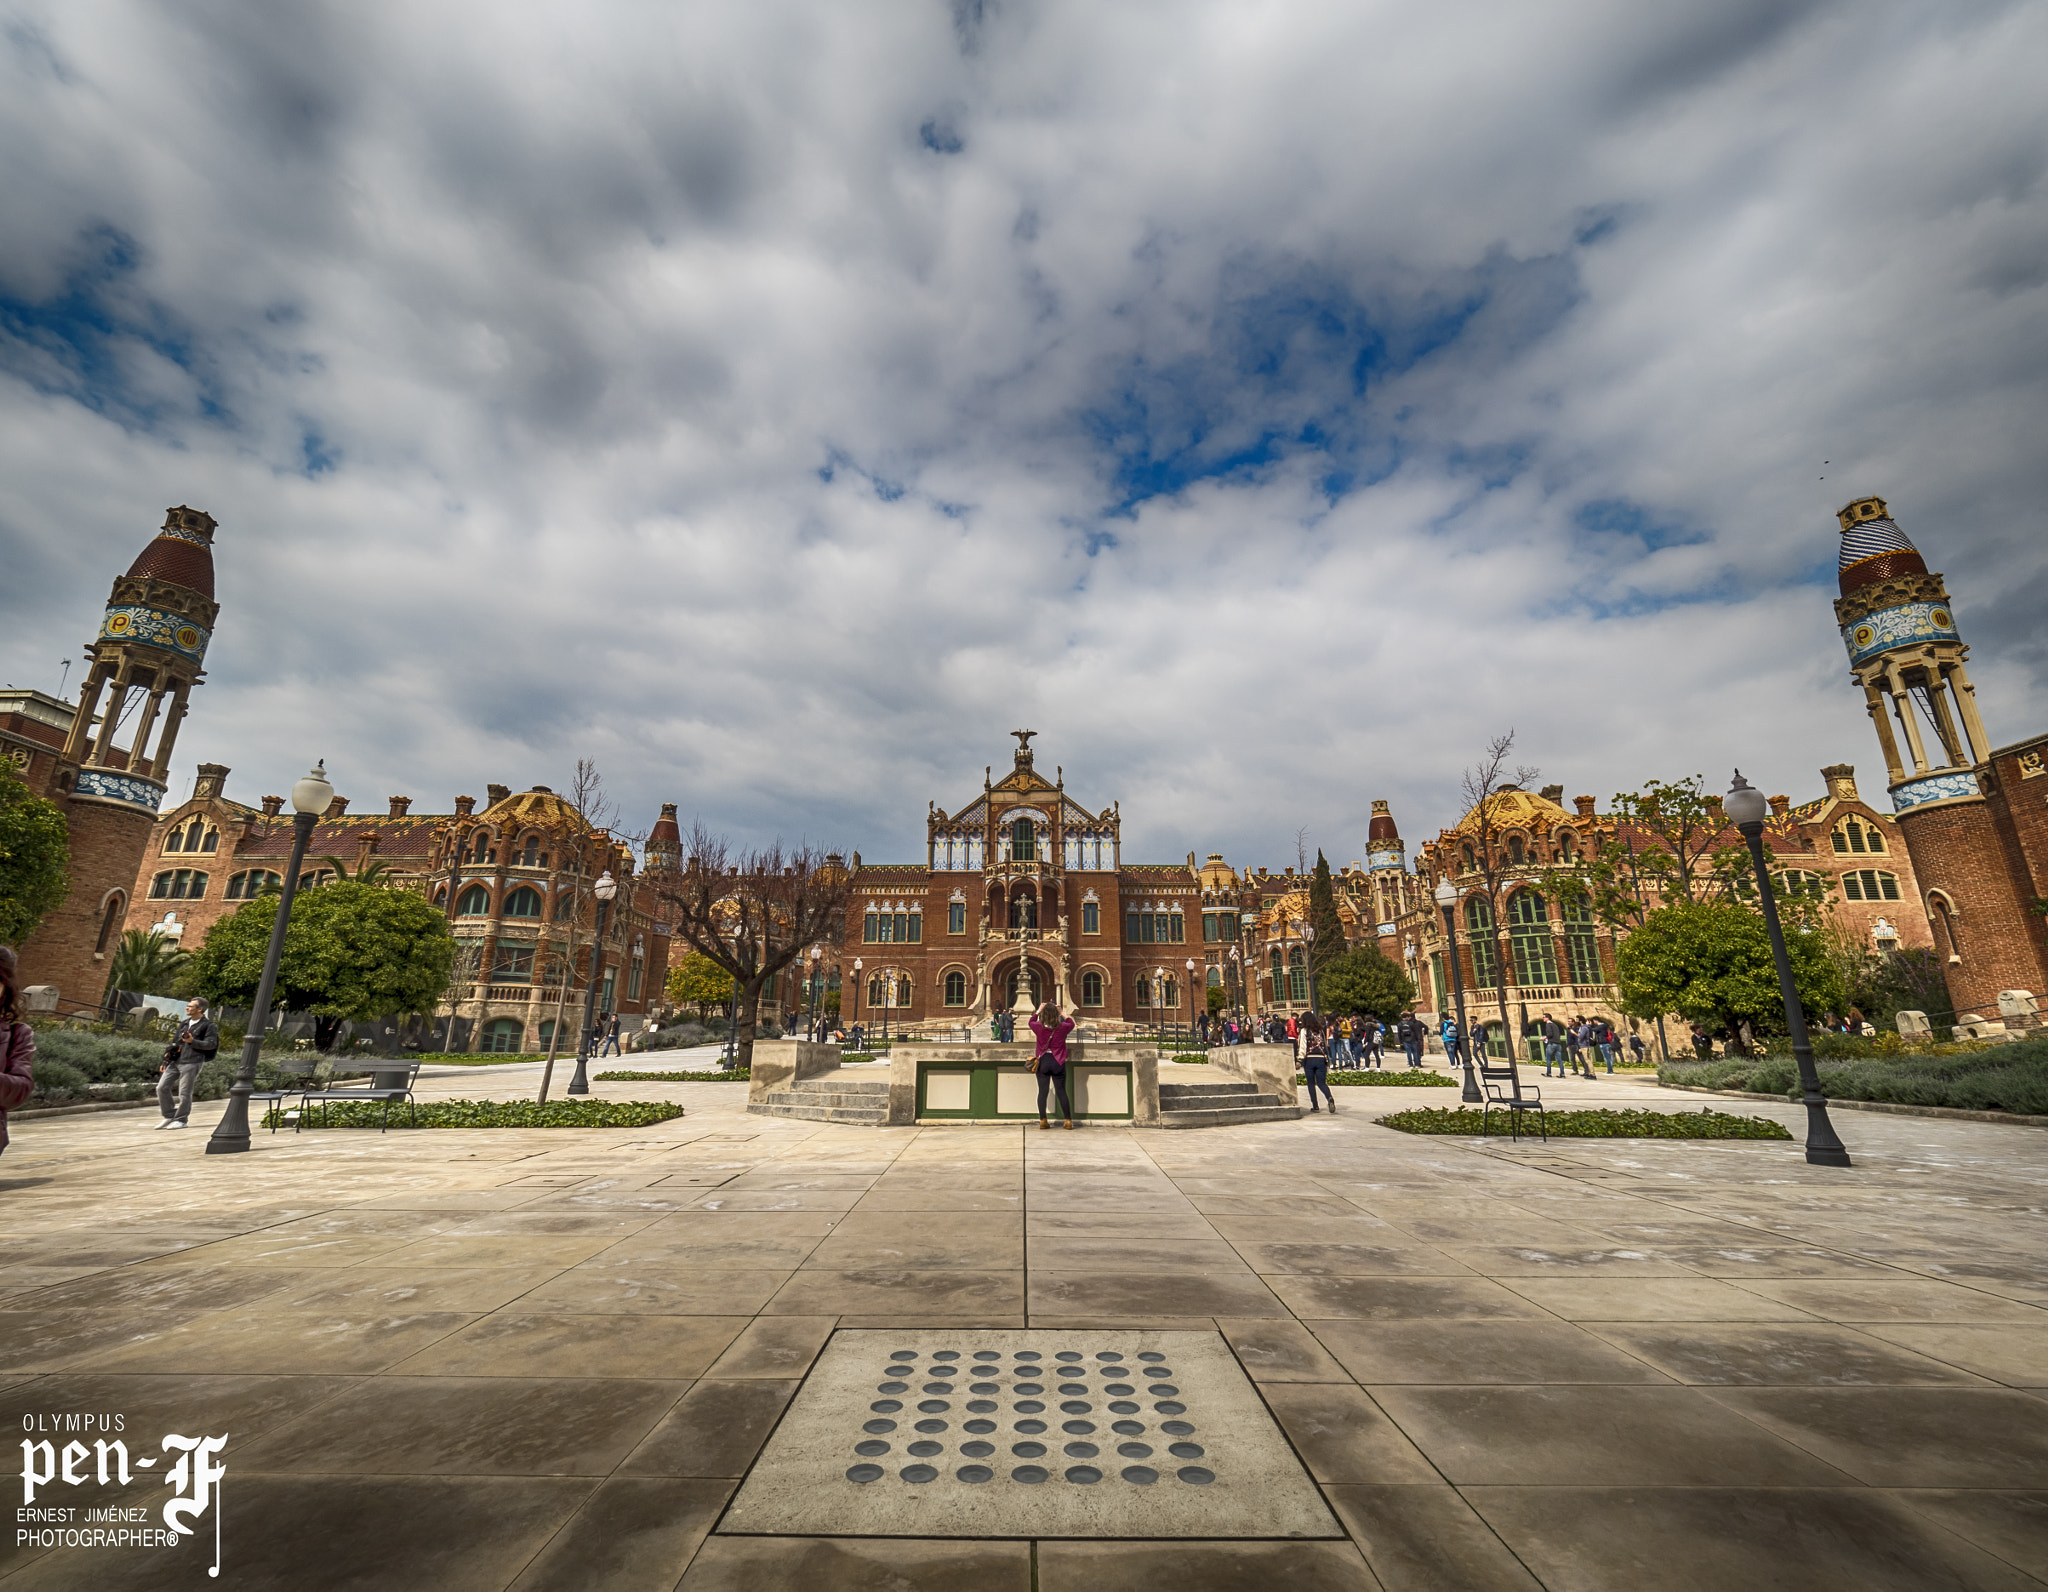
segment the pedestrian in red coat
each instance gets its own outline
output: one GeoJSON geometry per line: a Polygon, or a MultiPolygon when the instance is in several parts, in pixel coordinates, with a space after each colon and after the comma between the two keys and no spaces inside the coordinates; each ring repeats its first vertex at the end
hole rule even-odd
{"type": "Polygon", "coordinates": [[[19,1020],[17,956],[13,949],[0,945],[0,1151],[4,1151],[8,1138],[6,1123],[7,1112],[23,1104],[33,1092],[34,1030],[25,1022],[19,1020]]]}

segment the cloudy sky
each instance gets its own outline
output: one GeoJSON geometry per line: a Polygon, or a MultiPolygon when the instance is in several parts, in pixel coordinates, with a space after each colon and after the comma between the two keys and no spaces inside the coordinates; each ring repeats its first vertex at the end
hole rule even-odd
{"type": "Polygon", "coordinates": [[[963,806],[1022,725],[1084,803],[1121,802],[1133,861],[1220,849],[1238,863],[1291,863],[1298,828],[1340,860],[1362,855],[1370,798],[1388,796],[1412,843],[1456,818],[1458,772],[1495,733],[1575,795],[1739,764],[1768,791],[1818,795],[1821,763],[1853,761],[1877,796],[1883,769],[1831,622],[1836,507],[1875,490],[1949,580],[1994,738],[2039,730],[2048,671],[2048,198],[2048,9],[1988,0],[1158,3],[1067,0],[402,5],[0,0],[0,679],[50,689],[93,631],[108,585],[177,502],[215,514],[221,622],[177,755],[175,801],[201,759],[232,765],[231,795],[278,793],[317,755],[359,807],[551,783],[594,756],[639,827],[664,799],[747,838],[779,833],[905,860],[921,851],[926,801],[963,806]]]}

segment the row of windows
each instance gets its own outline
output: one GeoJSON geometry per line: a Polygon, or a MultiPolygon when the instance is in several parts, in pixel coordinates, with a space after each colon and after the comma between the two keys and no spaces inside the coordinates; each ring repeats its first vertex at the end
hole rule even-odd
{"type": "Polygon", "coordinates": [[[1240,936],[1240,914],[1233,912],[1204,912],[1202,916],[1203,938],[1205,943],[1235,942],[1240,936]]]}
{"type": "Polygon", "coordinates": [[[1834,851],[1839,854],[1883,853],[1886,849],[1881,832],[1874,826],[1865,825],[1853,817],[1834,830],[1831,838],[1834,851]]]}
{"type": "MultiPolygon", "coordinates": [[[[202,870],[180,869],[163,871],[153,877],[149,899],[194,900],[205,898],[211,875],[202,870]]],[[[231,875],[224,893],[224,899],[232,901],[254,899],[266,889],[281,889],[282,875],[270,870],[254,869],[231,875]]],[[[330,882],[334,877],[333,870],[322,868],[300,874],[299,889],[309,889],[330,882]]]]}
{"type": "Polygon", "coordinates": [[[189,825],[170,831],[163,844],[162,850],[166,853],[212,853],[218,850],[219,830],[209,828],[202,817],[194,816],[189,825]]]}
{"type": "Polygon", "coordinates": [[[1127,943],[1137,944],[1184,943],[1184,917],[1180,911],[1167,912],[1130,912],[1126,914],[1127,943]]]}
{"type": "MultiPolygon", "coordinates": [[[[1506,841],[1506,860],[1510,866],[1522,866],[1531,861],[1541,861],[1541,846],[1529,845],[1520,834],[1511,834],[1506,841]]],[[[1557,860],[1567,864],[1574,861],[1576,844],[1574,832],[1559,829],[1555,843],[1557,860]]],[[[1464,870],[1472,873],[1478,866],[1478,859],[1473,844],[1467,843],[1461,847],[1464,870]]]]}
{"type": "Polygon", "coordinates": [[[1845,897],[1850,900],[1873,901],[1881,900],[1894,901],[1901,899],[1896,876],[1886,872],[1863,870],[1843,874],[1842,880],[1845,897]]]}
{"type": "Polygon", "coordinates": [[[902,943],[922,943],[922,911],[903,913],[871,912],[864,913],[862,943],[873,944],[902,943]]]}
{"type": "MultiPolygon", "coordinates": [[[[968,976],[961,970],[950,970],[943,976],[943,1004],[950,1008],[963,1008],[968,1004],[968,976]]],[[[1104,1005],[1105,979],[1100,971],[1089,970],[1081,973],[1079,990],[1081,1006],[1098,1007],[1104,1005]]],[[[1148,975],[1138,974],[1135,985],[1135,1005],[1150,1008],[1155,987],[1148,975]]],[[[1171,1007],[1178,1004],[1176,979],[1166,978],[1160,988],[1162,1006],[1171,1007]]],[[[869,1004],[880,1006],[885,989],[882,977],[878,975],[869,980],[869,1004]]],[[[906,976],[901,982],[897,1005],[906,1007],[912,1004],[912,983],[906,976]]],[[[1010,975],[1009,1003],[1015,1005],[1015,972],[1010,975]]],[[[1218,971],[1211,969],[1213,983],[1218,971]]]]}

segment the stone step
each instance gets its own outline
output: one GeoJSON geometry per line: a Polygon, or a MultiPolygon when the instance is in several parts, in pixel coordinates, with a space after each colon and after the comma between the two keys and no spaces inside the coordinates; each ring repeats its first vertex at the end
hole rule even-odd
{"type": "Polygon", "coordinates": [[[1248,1123],[1296,1120],[1303,1114],[1304,1108],[1298,1105],[1277,1103],[1269,1096],[1264,1096],[1262,1104],[1206,1109],[1162,1111],[1158,1122],[1162,1129],[1183,1129],[1244,1124],[1248,1123]]]}
{"type": "Polygon", "coordinates": [[[875,1111],[886,1110],[886,1095],[867,1093],[829,1092],[811,1092],[795,1093],[784,1091],[773,1091],[763,1097],[766,1103],[820,1109],[843,1109],[859,1111],[875,1111]]]}
{"type": "Polygon", "coordinates": [[[806,1104],[787,1104],[770,1101],[748,1103],[749,1113],[826,1122],[865,1125],[881,1125],[887,1118],[886,1108],[856,1109],[841,1107],[822,1107],[806,1104]]]}
{"type": "Polygon", "coordinates": [[[1218,1096],[1257,1093],[1257,1086],[1249,1082],[1238,1081],[1227,1083],[1182,1084],[1178,1083],[1160,1083],[1159,1088],[1162,1100],[1169,1098],[1209,1098],[1218,1096]]]}
{"type": "Polygon", "coordinates": [[[791,1086],[794,1091],[804,1093],[838,1093],[886,1096],[890,1086],[886,1078],[863,1079],[833,1076],[825,1078],[810,1078],[797,1081],[791,1086]]]}

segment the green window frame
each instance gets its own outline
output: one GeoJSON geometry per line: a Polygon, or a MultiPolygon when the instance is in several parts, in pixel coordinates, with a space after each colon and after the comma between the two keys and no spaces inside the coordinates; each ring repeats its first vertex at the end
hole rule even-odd
{"type": "Polygon", "coordinates": [[[519,886],[506,897],[503,916],[512,918],[539,919],[543,914],[544,903],[539,891],[530,886],[519,886]]]}
{"type": "Polygon", "coordinates": [[[534,963],[534,948],[530,946],[501,945],[496,948],[489,981],[493,983],[531,983],[534,963]]]}
{"type": "Polygon", "coordinates": [[[1100,904],[1095,901],[1085,901],[1082,906],[1082,932],[1088,934],[1100,934],[1100,904]]]}
{"type": "Polygon", "coordinates": [[[487,916],[489,912],[490,894],[485,885],[473,884],[464,890],[458,901],[457,916],[487,916]]]}
{"type": "Polygon", "coordinates": [[[1018,817],[1011,826],[1011,860],[1016,861],[1036,861],[1038,856],[1037,827],[1030,818],[1018,817]]]}
{"type": "Polygon", "coordinates": [[[1567,898],[1561,905],[1570,982],[1575,985],[1594,985],[1604,983],[1605,978],[1594,930],[1595,922],[1589,902],[1583,897],[1567,898]]]}
{"type": "Polygon", "coordinates": [[[1483,896],[1475,894],[1467,898],[1465,906],[1467,937],[1473,959],[1475,988],[1485,990],[1500,988],[1502,975],[1499,952],[1491,904],[1483,896]]]}
{"type": "Polygon", "coordinates": [[[1508,902],[1510,939],[1518,983],[1524,986],[1559,984],[1556,953],[1545,900],[1537,891],[1525,889],[1515,893],[1508,902]]]}
{"type": "Polygon", "coordinates": [[[964,1007],[967,1002],[967,982],[965,973],[958,970],[947,971],[944,977],[943,994],[944,1004],[948,1007],[964,1007]]]}
{"type": "Polygon", "coordinates": [[[957,935],[965,933],[965,902],[957,900],[948,904],[948,933],[957,935]]]}
{"type": "Polygon", "coordinates": [[[1081,1005],[1086,1006],[1101,1006],[1104,1002],[1104,984],[1103,975],[1098,971],[1083,972],[1081,980],[1081,1005]]]}

